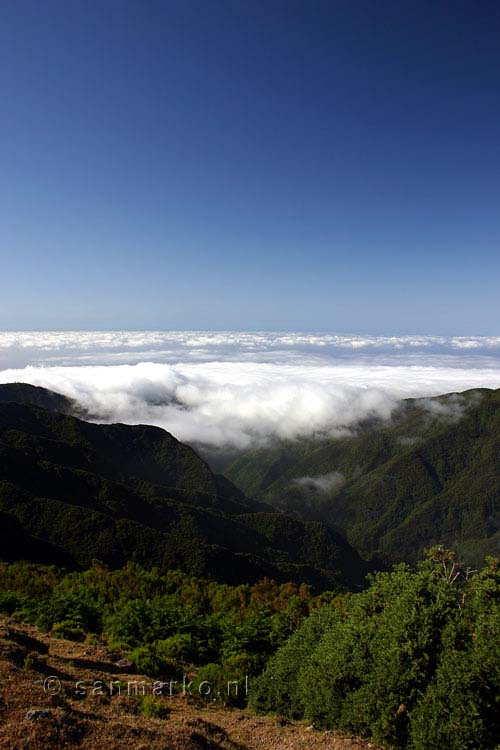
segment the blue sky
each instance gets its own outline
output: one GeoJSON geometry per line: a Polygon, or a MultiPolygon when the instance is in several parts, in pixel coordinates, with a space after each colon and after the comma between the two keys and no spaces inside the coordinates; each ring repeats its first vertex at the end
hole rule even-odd
{"type": "Polygon", "coordinates": [[[222,2],[97,0],[4,0],[0,5],[0,257],[0,329],[128,328],[325,330],[382,333],[492,334],[499,333],[500,224],[500,5],[496,2],[311,2],[222,2]]]}

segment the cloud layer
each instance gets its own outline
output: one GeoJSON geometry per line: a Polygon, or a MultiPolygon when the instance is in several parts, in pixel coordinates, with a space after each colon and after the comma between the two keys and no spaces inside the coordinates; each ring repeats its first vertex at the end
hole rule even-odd
{"type": "Polygon", "coordinates": [[[314,476],[306,476],[293,479],[292,483],[310,492],[320,494],[327,494],[330,492],[340,489],[345,482],[345,478],[343,474],[337,471],[333,471],[326,474],[314,476]]]}
{"type": "Polygon", "coordinates": [[[75,399],[100,420],[151,423],[166,428],[183,441],[243,446],[275,437],[294,437],[322,432],[345,435],[360,419],[372,415],[388,418],[402,397],[430,396],[475,387],[500,387],[500,338],[363,337],[310,334],[174,333],[136,332],[70,333],[0,333],[0,382],[22,381],[51,388],[75,399]]]}
{"type": "Polygon", "coordinates": [[[428,355],[455,356],[469,353],[500,357],[500,336],[443,337],[439,336],[379,336],[301,333],[243,332],[191,332],[131,331],[68,332],[0,332],[0,367],[5,368],[15,363],[32,364],[42,361],[55,364],[81,363],[96,364],[110,364],[121,361],[132,362],[146,359],[153,361],[174,361],[186,357],[190,359],[241,358],[285,355],[330,357],[335,355],[343,357],[354,354],[399,355],[424,353],[428,355]]]}

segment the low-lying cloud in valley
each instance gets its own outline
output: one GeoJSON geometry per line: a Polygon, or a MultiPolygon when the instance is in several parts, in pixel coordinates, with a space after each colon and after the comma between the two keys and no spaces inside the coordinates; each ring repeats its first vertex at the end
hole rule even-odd
{"type": "Polygon", "coordinates": [[[109,332],[59,333],[0,333],[0,382],[20,381],[51,388],[75,399],[99,421],[143,422],[162,426],[183,441],[243,447],[277,437],[290,438],[322,432],[345,435],[363,418],[374,416],[388,419],[401,398],[430,396],[477,387],[500,387],[500,338],[464,337],[361,337],[320,334],[109,332]]]}
{"type": "Polygon", "coordinates": [[[322,475],[314,476],[306,476],[293,479],[292,483],[309,492],[320,494],[328,494],[341,488],[345,483],[345,478],[343,474],[337,471],[333,471],[322,475]]]}

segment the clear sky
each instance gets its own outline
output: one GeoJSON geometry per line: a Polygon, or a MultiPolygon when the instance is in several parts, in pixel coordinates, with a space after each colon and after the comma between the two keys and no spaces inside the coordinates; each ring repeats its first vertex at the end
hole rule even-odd
{"type": "Polygon", "coordinates": [[[241,0],[232,2],[179,0],[2,0],[0,7],[0,328],[296,329],[384,333],[500,333],[500,4],[496,1],[389,1],[241,0]]]}

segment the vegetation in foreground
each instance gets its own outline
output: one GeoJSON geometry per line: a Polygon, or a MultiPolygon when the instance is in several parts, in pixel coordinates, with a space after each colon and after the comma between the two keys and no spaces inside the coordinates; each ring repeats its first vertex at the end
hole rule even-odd
{"type": "Polygon", "coordinates": [[[441,548],[435,548],[415,573],[404,564],[395,567],[392,573],[377,573],[366,592],[343,598],[343,607],[325,607],[311,615],[270,661],[264,673],[254,684],[249,704],[260,712],[276,712],[287,717],[306,718],[319,727],[333,727],[366,736],[388,746],[418,750],[489,750],[500,747],[500,569],[498,560],[490,559],[482,570],[476,573],[458,566],[453,554],[441,548]]]}
{"type": "MultiPolygon", "coordinates": [[[[312,595],[308,587],[265,580],[255,585],[230,586],[191,577],[179,572],[146,571],[132,564],[113,572],[98,563],[84,573],[66,573],[55,568],[22,563],[0,565],[0,610],[14,619],[26,621],[51,630],[52,636],[106,645],[116,657],[127,656],[135,672],[162,679],[179,679],[183,672],[192,677],[195,688],[204,680],[212,686],[210,701],[245,705],[245,693],[232,694],[223,690],[228,681],[243,682],[246,675],[251,675],[249,706],[256,712],[277,714],[289,720],[304,719],[318,729],[332,729],[363,736],[387,747],[416,750],[490,750],[500,747],[500,562],[490,558],[483,569],[475,572],[458,564],[453,553],[437,546],[415,571],[403,564],[372,576],[364,593],[312,595]]],[[[153,701],[143,707],[146,716],[162,709],[153,701]]]]}
{"type": "Polygon", "coordinates": [[[95,750],[100,747],[115,750],[234,750],[305,750],[366,750],[366,742],[330,732],[313,732],[304,722],[290,722],[271,716],[257,717],[249,711],[226,707],[217,702],[179,695],[157,697],[140,692],[143,676],[130,673],[117,663],[102,643],[81,643],[53,637],[30,625],[14,622],[10,617],[0,616],[0,750],[95,750]],[[47,675],[57,675],[57,691],[43,689],[47,675]],[[89,687],[82,696],[81,684],[89,687]],[[98,677],[98,687],[90,689],[98,677]]]}
{"type": "Polygon", "coordinates": [[[179,571],[171,571],[164,574],[155,569],[147,571],[132,563],[119,570],[112,571],[98,562],[85,572],[66,572],[53,566],[43,566],[30,563],[2,563],[0,567],[0,613],[50,632],[52,636],[80,642],[102,642],[116,657],[129,659],[137,673],[167,681],[177,681],[175,690],[181,690],[184,674],[194,679],[193,689],[197,694],[199,683],[206,681],[210,686],[210,697],[224,702],[242,705],[246,702],[247,680],[262,672],[268,659],[287,639],[313,609],[341,599],[332,592],[314,596],[307,585],[283,584],[267,579],[253,585],[232,586],[189,576],[179,571]],[[239,687],[227,691],[228,681],[239,687]]]}

